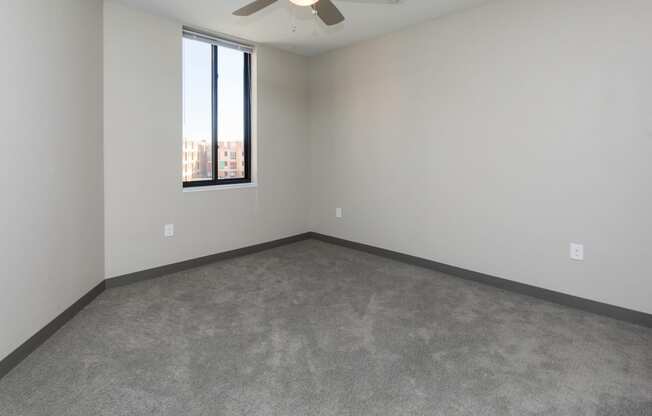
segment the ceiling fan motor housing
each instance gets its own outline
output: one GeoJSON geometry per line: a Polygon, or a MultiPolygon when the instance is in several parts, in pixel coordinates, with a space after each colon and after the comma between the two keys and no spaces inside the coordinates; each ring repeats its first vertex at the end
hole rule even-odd
{"type": "Polygon", "coordinates": [[[289,0],[294,4],[300,6],[311,6],[318,2],[320,0],[289,0]]]}
{"type": "MultiPolygon", "coordinates": [[[[338,24],[345,20],[343,15],[331,0],[289,0],[292,4],[304,7],[311,7],[313,11],[326,25],[330,26],[338,24]]],[[[256,0],[235,11],[233,14],[237,16],[249,16],[277,2],[279,0],[256,0]]]]}

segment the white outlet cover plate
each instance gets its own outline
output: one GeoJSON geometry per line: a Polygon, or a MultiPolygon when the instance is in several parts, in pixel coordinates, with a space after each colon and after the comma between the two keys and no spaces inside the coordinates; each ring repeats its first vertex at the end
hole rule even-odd
{"type": "Polygon", "coordinates": [[[336,208],[336,218],[341,218],[343,217],[343,213],[342,208],[336,208]]]}
{"type": "Polygon", "coordinates": [[[174,225],[172,224],[166,224],[164,227],[164,233],[165,237],[170,237],[174,236],[174,225]]]}
{"type": "Polygon", "coordinates": [[[570,246],[570,258],[574,260],[581,261],[585,260],[584,259],[584,247],[582,244],[576,243],[571,243],[570,246]]]}

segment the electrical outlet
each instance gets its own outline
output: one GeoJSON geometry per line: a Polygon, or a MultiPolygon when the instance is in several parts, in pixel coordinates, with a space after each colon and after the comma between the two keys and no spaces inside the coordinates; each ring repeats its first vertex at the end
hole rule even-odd
{"type": "Polygon", "coordinates": [[[570,257],[572,260],[583,261],[584,259],[584,246],[581,244],[575,243],[571,243],[570,246],[570,257]]]}
{"type": "Polygon", "coordinates": [[[343,217],[343,213],[342,208],[336,208],[336,218],[341,218],[343,217]]]}
{"type": "Polygon", "coordinates": [[[164,227],[164,236],[169,238],[174,236],[174,224],[166,224],[164,227]]]}

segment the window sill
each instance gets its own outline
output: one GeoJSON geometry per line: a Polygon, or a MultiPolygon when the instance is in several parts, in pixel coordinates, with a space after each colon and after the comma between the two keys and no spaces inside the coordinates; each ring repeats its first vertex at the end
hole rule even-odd
{"type": "Polygon", "coordinates": [[[183,193],[190,193],[210,191],[231,190],[235,189],[239,189],[256,188],[258,183],[252,182],[250,183],[228,184],[207,186],[189,187],[183,188],[183,193]]]}

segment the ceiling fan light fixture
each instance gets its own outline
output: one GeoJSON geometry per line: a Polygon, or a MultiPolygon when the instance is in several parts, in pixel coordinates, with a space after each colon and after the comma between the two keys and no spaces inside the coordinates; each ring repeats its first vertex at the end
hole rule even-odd
{"type": "MultiPolygon", "coordinates": [[[[315,15],[318,16],[321,21],[328,26],[332,26],[343,22],[345,18],[333,2],[333,0],[290,0],[290,3],[299,6],[312,8],[315,15]]],[[[280,0],[254,0],[254,1],[237,10],[233,14],[236,16],[249,16],[269,6],[278,2],[280,0]]],[[[398,1],[396,0],[375,0],[378,1],[398,1]]]]}
{"type": "Polygon", "coordinates": [[[290,2],[298,6],[311,6],[318,2],[320,0],[290,0],[290,2]]]}

